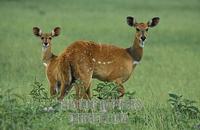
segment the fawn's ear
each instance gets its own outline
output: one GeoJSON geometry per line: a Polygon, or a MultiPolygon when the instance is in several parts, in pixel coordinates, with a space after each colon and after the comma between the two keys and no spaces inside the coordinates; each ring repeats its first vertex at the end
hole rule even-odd
{"type": "Polygon", "coordinates": [[[56,27],[52,30],[51,34],[53,37],[58,36],[60,33],[61,28],[60,27],[56,27]]]}
{"type": "Polygon", "coordinates": [[[159,22],[160,18],[159,17],[155,17],[153,18],[149,21],[147,23],[149,27],[155,27],[159,22]]]}
{"type": "Polygon", "coordinates": [[[134,26],[134,28],[137,23],[134,17],[128,16],[127,19],[127,24],[132,27],[134,26]]]}
{"type": "Polygon", "coordinates": [[[42,30],[38,27],[33,27],[33,33],[35,36],[39,36],[38,37],[42,35],[42,30]]]}

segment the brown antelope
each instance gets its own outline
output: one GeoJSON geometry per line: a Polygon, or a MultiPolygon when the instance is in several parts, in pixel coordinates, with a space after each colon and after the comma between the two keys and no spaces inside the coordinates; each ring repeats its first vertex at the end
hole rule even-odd
{"type": "Polygon", "coordinates": [[[43,45],[43,61],[47,66],[47,76],[49,80],[50,85],[50,89],[51,95],[55,94],[55,87],[60,81],[61,85],[61,95],[58,99],[63,99],[65,94],[65,88],[68,92],[75,80],[79,80],[83,83],[74,88],[76,88],[76,93],[78,98],[90,98],[90,88],[92,77],[101,80],[101,81],[114,82],[119,85],[119,91],[122,97],[125,92],[124,88],[122,84],[128,80],[136,66],[140,61],[143,54],[143,50],[145,42],[147,36],[148,28],[156,26],[159,22],[159,18],[155,17],[150,21],[146,23],[137,23],[135,18],[128,16],[127,21],[128,25],[135,28],[136,30],[135,38],[132,46],[128,48],[122,48],[111,45],[102,44],[98,44],[94,42],[90,41],[77,41],[73,43],[62,53],[58,56],[53,55],[51,52],[51,44],[50,42],[52,37],[59,35],[60,29],[56,28],[50,33],[43,34],[39,28],[35,27],[33,31],[35,35],[41,37],[43,45]],[[80,91],[80,87],[84,89],[84,92],[80,91]]]}
{"type": "Polygon", "coordinates": [[[58,36],[60,33],[60,29],[61,28],[57,27],[50,33],[42,33],[41,29],[37,27],[33,27],[33,32],[35,36],[40,37],[40,38],[42,42],[42,59],[43,63],[46,67],[46,74],[49,82],[50,88],[50,93],[52,96],[56,94],[56,90],[61,86],[61,93],[59,99],[63,99],[65,94],[71,89],[70,80],[71,82],[71,71],[70,66],[65,57],[66,56],[62,54],[58,56],[54,55],[51,51],[51,42],[52,38],[58,36]]]}
{"type": "Polygon", "coordinates": [[[128,16],[127,21],[128,25],[135,28],[136,32],[132,47],[126,48],[122,48],[111,45],[101,44],[97,44],[91,41],[77,41],[72,44],[65,50],[63,54],[65,54],[70,65],[72,75],[72,79],[77,80],[81,80],[83,84],[85,92],[83,93],[80,92],[80,86],[76,88],[76,93],[79,98],[90,98],[90,86],[92,78],[98,79],[102,81],[113,82],[117,83],[119,87],[119,91],[122,97],[125,92],[124,88],[122,84],[129,79],[134,69],[141,59],[143,54],[143,50],[145,42],[147,35],[148,29],[155,26],[159,23],[159,18],[155,17],[150,21],[146,23],[137,23],[134,17],[128,16]]]}

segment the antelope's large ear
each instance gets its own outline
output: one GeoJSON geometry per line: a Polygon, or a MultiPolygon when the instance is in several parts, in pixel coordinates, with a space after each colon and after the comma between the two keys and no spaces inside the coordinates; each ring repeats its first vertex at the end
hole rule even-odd
{"type": "Polygon", "coordinates": [[[153,18],[149,21],[147,23],[149,27],[155,27],[159,22],[160,18],[159,17],[155,17],[153,18]]]}
{"type": "Polygon", "coordinates": [[[132,27],[136,27],[135,26],[137,23],[134,17],[128,16],[127,19],[127,24],[132,27]]]}
{"type": "Polygon", "coordinates": [[[56,27],[52,30],[51,34],[53,37],[58,36],[60,33],[61,28],[60,27],[56,27]]]}
{"type": "Polygon", "coordinates": [[[42,30],[38,27],[33,27],[33,33],[35,36],[39,36],[38,37],[42,35],[42,30]]]}

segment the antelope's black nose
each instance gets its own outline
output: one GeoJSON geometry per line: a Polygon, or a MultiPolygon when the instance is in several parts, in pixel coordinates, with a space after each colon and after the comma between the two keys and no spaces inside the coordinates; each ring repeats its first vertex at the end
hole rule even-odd
{"type": "Polygon", "coordinates": [[[49,44],[46,42],[43,44],[46,46],[49,44]]]}
{"type": "Polygon", "coordinates": [[[143,41],[145,41],[146,37],[144,36],[142,36],[141,39],[143,41]]]}

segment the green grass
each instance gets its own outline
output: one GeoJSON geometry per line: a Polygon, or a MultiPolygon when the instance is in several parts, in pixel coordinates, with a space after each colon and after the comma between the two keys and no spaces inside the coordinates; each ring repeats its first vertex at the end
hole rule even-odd
{"type": "MultiPolygon", "coordinates": [[[[144,49],[144,56],[140,65],[138,65],[131,77],[125,84],[126,91],[136,91],[136,96],[142,100],[147,107],[146,115],[150,116],[153,120],[144,126],[140,121],[132,122],[126,125],[116,125],[108,128],[113,129],[123,129],[127,126],[127,129],[177,129],[179,128],[169,127],[172,122],[167,104],[168,94],[170,92],[181,94],[192,100],[200,101],[200,62],[199,58],[200,54],[199,42],[200,16],[199,18],[200,4],[199,0],[182,0],[178,1],[170,0],[153,0],[149,1],[143,0],[98,0],[61,0],[57,1],[49,0],[37,0],[33,1],[25,0],[0,0],[0,90],[12,89],[15,92],[21,95],[27,96],[32,89],[31,85],[36,77],[42,82],[48,90],[48,85],[44,71],[44,67],[41,60],[41,46],[40,42],[32,33],[32,26],[40,26],[45,32],[50,31],[56,26],[62,27],[62,34],[53,40],[53,53],[58,54],[72,42],[80,39],[91,40],[98,42],[116,45],[122,47],[128,47],[132,45],[133,38],[135,31],[126,24],[126,16],[130,15],[134,16],[139,21],[148,21],[154,16],[159,16],[161,20],[158,26],[149,31],[148,42],[144,49]],[[163,116],[170,120],[159,119],[163,116]],[[162,111],[164,108],[167,112],[162,111]]],[[[59,118],[60,122],[49,125],[54,128],[63,129],[70,124],[65,123],[65,116],[51,115],[59,118]]],[[[45,116],[35,121],[35,125],[41,121],[44,128],[48,129],[49,122],[45,122],[49,115],[45,116]]],[[[76,127],[69,127],[72,129],[79,129],[76,127]]],[[[94,87],[97,81],[92,82],[94,87]]],[[[187,129],[186,126],[181,129],[187,129]]],[[[200,123],[198,119],[197,123],[200,123]]]]}

